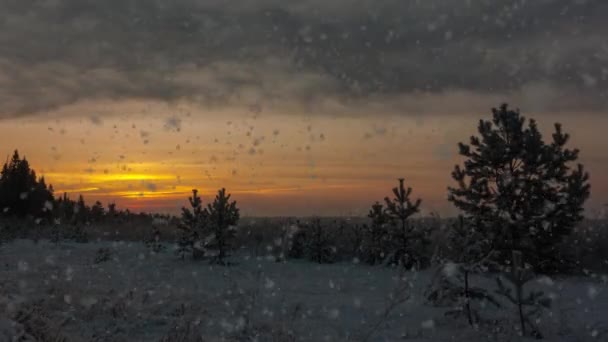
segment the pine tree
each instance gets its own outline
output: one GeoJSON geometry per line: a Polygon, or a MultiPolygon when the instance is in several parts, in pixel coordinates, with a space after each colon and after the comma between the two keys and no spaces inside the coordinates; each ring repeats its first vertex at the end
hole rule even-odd
{"type": "Polygon", "coordinates": [[[186,253],[190,252],[195,259],[204,256],[204,246],[202,244],[202,237],[203,237],[207,214],[202,205],[202,201],[198,193],[198,189],[193,189],[191,198],[189,196],[189,202],[191,209],[182,206],[182,211],[181,220],[178,227],[182,233],[178,242],[178,248],[177,253],[184,259],[186,253]]]}
{"type": "Polygon", "coordinates": [[[47,187],[44,177],[37,178],[35,171],[31,169],[29,163],[25,157],[21,158],[17,150],[8,162],[4,164],[0,173],[0,204],[1,212],[5,214],[18,216],[22,218],[28,216],[38,219],[44,219],[49,218],[48,208],[52,206],[46,202],[53,202],[52,186],[47,187]]]}
{"type": "Polygon", "coordinates": [[[368,264],[373,265],[383,262],[389,248],[389,233],[388,226],[390,219],[386,213],[382,204],[377,202],[371,206],[368,216],[371,220],[371,225],[367,228],[363,245],[363,251],[365,260],[368,264]]]}
{"type": "Polygon", "coordinates": [[[511,288],[507,287],[504,283],[501,277],[496,278],[498,287],[497,293],[503,296],[516,306],[520,324],[520,332],[524,337],[527,333],[526,326],[531,328],[530,335],[537,338],[542,338],[542,334],[533,322],[537,321],[543,309],[548,309],[551,305],[551,298],[547,296],[541,291],[537,291],[533,290],[526,293],[524,290],[524,286],[535,278],[534,272],[529,264],[524,263],[522,251],[516,250],[512,250],[512,256],[511,265],[508,270],[504,275],[504,279],[511,283],[511,288]]]}
{"type": "Polygon", "coordinates": [[[393,262],[408,268],[412,267],[417,257],[413,250],[413,245],[422,241],[425,237],[423,233],[408,221],[411,216],[419,212],[421,202],[420,198],[413,202],[409,199],[412,192],[412,187],[405,188],[404,183],[404,179],[400,178],[398,187],[393,188],[393,193],[395,197],[392,199],[385,197],[386,208],[386,212],[395,227],[391,233],[391,239],[394,243],[393,252],[393,262]]]}
{"type": "Polygon", "coordinates": [[[90,209],[86,204],[82,195],[79,195],[79,197],[75,205],[74,211],[75,219],[75,223],[85,224],[89,221],[90,217],[90,209]]]}
{"type": "Polygon", "coordinates": [[[112,202],[107,205],[108,207],[107,212],[107,216],[110,220],[115,221],[118,216],[118,212],[116,209],[116,204],[112,202]]]}
{"type": "Polygon", "coordinates": [[[489,303],[500,306],[488,291],[483,288],[471,286],[471,275],[486,272],[492,264],[491,259],[494,253],[490,241],[484,236],[475,223],[466,221],[463,216],[459,216],[457,220],[448,229],[447,233],[446,260],[443,264],[433,286],[426,297],[436,303],[442,303],[449,302],[452,308],[446,315],[454,316],[465,315],[470,325],[476,324],[479,320],[479,315],[476,309],[470,305],[474,302],[489,303]]]}
{"type": "Polygon", "coordinates": [[[236,206],[236,201],[230,202],[230,194],[226,195],[226,191],[223,187],[218,193],[212,203],[208,204],[206,211],[208,217],[208,221],[212,234],[209,239],[217,250],[217,257],[213,260],[220,264],[224,264],[224,260],[227,255],[230,248],[231,241],[235,236],[236,231],[235,227],[240,217],[239,210],[236,206]]]}
{"type": "Polygon", "coordinates": [[[165,248],[166,247],[162,244],[161,237],[161,233],[159,227],[153,224],[152,229],[149,236],[144,239],[144,244],[150,251],[154,253],[158,253],[162,252],[165,248]]]}
{"type": "Polygon", "coordinates": [[[78,201],[75,203],[74,210],[74,229],[72,238],[77,242],[84,243],[88,242],[88,235],[84,227],[89,224],[90,216],[90,208],[86,204],[82,195],[79,195],[78,201]]]}
{"type": "Polygon", "coordinates": [[[573,170],[568,164],[577,160],[579,150],[565,148],[570,136],[562,132],[561,125],[556,123],[551,143],[545,143],[534,120],[529,120],[526,128],[526,119],[517,111],[510,110],[505,103],[498,109],[494,108],[492,121],[480,120],[478,131],[480,136],[471,136],[469,145],[459,143],[460,154],[467,158],[463,168],[457,165],[452,174],[459,187],[449,187],[449,200],[470,218],[480,222],[485,232],[500,253],[500,262],[509,263],[513,251],[522,251],[525,262],[531,264],[535,271],[555,271],[561,266],[557,246],[582,218],[583,205],[589,195],[588,175],[579,163],[573,170]]]}
{"type": "Polygon", "coordinates": [[[349,237],[350,247],[349,254],[356,258],[355,260],[365,259],[365,253],[366,255],[365,247],[366,249],[365,243],[367,236],[368,231],[370,230],[367,224],[350,224],[349,227],[349,237]]]}
{"type": "Polygon", "coordinates": [[[333,238],[328,230],[323,227],[320,219],[316,218],[312,222],[307,228],[306,238],[307,237],[305,248],[309,259],[320,264],[327,263],[331,263],[335,262],[337,249],[333,238]]]}
{"type": "Polygon", "coordinates": [[[105,210],[102,203],[100,201],[96,201],[92,207],[91,208],[91,217],[93,221],[97,221],[98,222],[102,220],[105,214],[105,210]]]}
{"type": "Polygon", "coordinates": [[[68,223],[73,221],[75,214],[76,202],[70,199],[66,192],[57,201],[55,208],[55,217],[61,222],[68,223]]]}
{"type": "Polygon", "coordinates": [[[306,248],[308,237],[308,233],[307,229],[303,229],[301,222],[297,219],[293,230],[294,232],[292,238],[291,245],[289,249],[288,256],[289,258],[298,259],[305,257],[306,253],[306,248]]]}

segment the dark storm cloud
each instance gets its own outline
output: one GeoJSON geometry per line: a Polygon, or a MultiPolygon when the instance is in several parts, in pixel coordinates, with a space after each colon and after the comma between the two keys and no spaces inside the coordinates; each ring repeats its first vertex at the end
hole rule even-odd
{"type": "Polygon", "coordinates": [[[307,108],[316,102],[328,100],[347,105],[367,100],[381,102],[397,108],[421,96],[463,94],[464,103],[467,97],[514,98],[538,107],[601,110],[608,108],[606,96],[608,81],[608,30],[608,2],[601,0],[487,0],[483,1],[437,0],[293,0],[208,1],[130,0],[0,0],[0,116],[44,111],[81,100],[135,98],[165,100],[189,99],[211,106],[289,103],[307,108]]]}

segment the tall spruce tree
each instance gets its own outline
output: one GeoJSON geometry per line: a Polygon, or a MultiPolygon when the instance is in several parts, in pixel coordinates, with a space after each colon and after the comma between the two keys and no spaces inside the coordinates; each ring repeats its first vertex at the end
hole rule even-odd
{"type": "Polygon", "coordinates": [[[583,205],[589,194],[588,175],[581,164],[571,167],[569,163],[577,161],[579,150],[565,148],[570,136],[562,132],[561,124],[556,123],[551,143],[544,142],[535,120],[526,120],[518,110],[512,110],[504,103],[499,109],[492,108],[493,120],[480,120],[478,128],[479,136],[471,136],[469,145],[459,143],[460,155],[466,157],[463,168],[457,165],[451,175],[459,186],[449,188],[449,200],[475,222],[479,222],[492,242],[493,248],[501,252],[500,262],[509,263],[513,251],[521,251],[525,261],[537,271],[555,271],[562,262],[556,247],[582,218],[583,205]]]}

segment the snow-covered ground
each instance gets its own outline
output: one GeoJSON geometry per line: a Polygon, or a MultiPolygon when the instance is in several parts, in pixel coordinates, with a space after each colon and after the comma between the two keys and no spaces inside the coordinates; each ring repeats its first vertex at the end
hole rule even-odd
{"type": "MultiPolygon", "coordinates": [[[[277,263],[270,258],[255,258],[242,251],[233,256],[234,267],[212,266],[205,262],[177,259],[171,250],[152,255],[141,243],[117,242],[99,242],[85,244],[17,241],[0,246],[0,341],[11,341],[12,335],[25,333],[44,334],[51,340],[58,334],[70,341],[360,341],[520,341],[513,328],[516,324],[514,308],[485,310],[481,315],[498,322],[475,329],[469,327],[465,320],[445,317],[446,308],[435,307],[425,302],[424,294],[434,271],[410,272],[400,275],[396,269],[366,266],[355,262],[321,265],[299,260],[277,263]],[[110,260],[95,262],[99,248],[109,248],[110,260]],[[386,308],[403,298],[407,298],[392,311],[386,308]]],[[[554,298],[554,304],[539,323],[547,341],[608,341],[608,277],[597,275],[589,278],[541,279],[534,286],[542,288],[554,298]]],[[[474,279],[486,283],[492,288],[492,280],[474,279]]]]}

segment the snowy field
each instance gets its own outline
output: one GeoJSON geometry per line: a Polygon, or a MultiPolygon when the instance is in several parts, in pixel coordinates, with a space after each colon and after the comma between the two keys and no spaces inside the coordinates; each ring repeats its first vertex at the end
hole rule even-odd
{"type": "MultiPolygon", "coordinates": [[[[255,258],[242,251],[232,257],[233,267],[211,266],[204,261],[180,260],[170,250],[154,255],[140,243],[118,242],[101,242],[85,244],[38,242],[19,240],[0,246],[0,341],[11,341],[17,335],[34,335],[29,341],[90,341],[518,341],[514,307],[481,310],[486,323],[476,329],[469,327],[465,319],[445,317],[446,309],[428,304],[424,296],[434,271],[400,273],[394,269],[350,263],[319,265],[305,261],[274,262],[271,258],[255,258]],[[108,248],[108,260],[102,261],[104,254],[98,254],[99,248],[108,248]]],[[[542,278],[534,284],[554,297],[553,306],[538,323],[547,341],[608,341],[608,276],[596,275],[588,278],[542,278]]],[[[491,284],[493,279],[473,279],[491,284]]]]}

